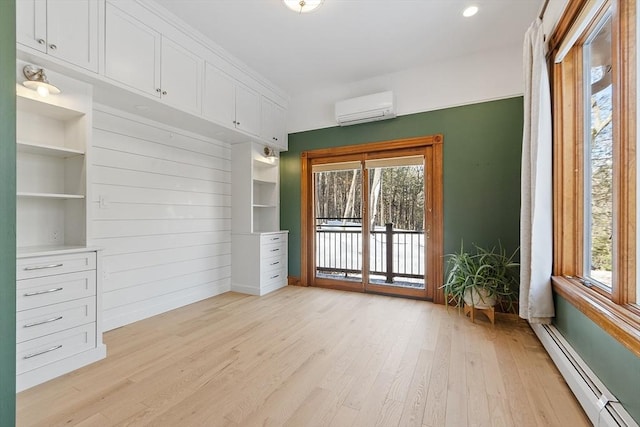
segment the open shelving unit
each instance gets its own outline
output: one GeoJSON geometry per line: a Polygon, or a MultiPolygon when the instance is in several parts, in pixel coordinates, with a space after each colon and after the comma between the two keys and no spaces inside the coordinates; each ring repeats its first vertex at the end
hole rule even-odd
{"type": "Polygon", "coordinates": [[[279,205],[278,201],[279,197],[278,173],[279,171],[277,158],[267,159],[262,157],[260,153],[254,153],[253,165],[252,192],[252,232],[267,232],[279,230],[279,205]]]}
{"type": "Polygon", "coordinates": [[[266,156],[263,146],[250,142],[232,145],[232,287],[234,291],[258,295],[262,295],[287,285],[287,252],[288,232],[280,230],[279,223],[279,156],[266,156]]]}
{"type": "Polygon", "coordinates": [[[17,246],[18,254],[31,252],[32,247],[49,247],[52,251],[87,246],[87,164],[86,153],[91,127],[91,104],[81,97],[52,96],[41,98],[18,85],[17,96],[16,148],[17,154],[17,246]]]}

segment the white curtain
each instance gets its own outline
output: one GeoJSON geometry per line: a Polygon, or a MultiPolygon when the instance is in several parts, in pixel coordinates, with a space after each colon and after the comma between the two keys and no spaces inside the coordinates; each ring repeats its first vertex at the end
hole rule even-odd
{"type": "Polygon", "coordinates": [[[552,136],[550,91],[542,20],[537,19],[526,32],[523,52],[525,84],[521,190],[521,266],[520,301],[520,316],[532,323],[549,323],[555,314],[554,310],[550,277],[552,268],[552,136]]]}

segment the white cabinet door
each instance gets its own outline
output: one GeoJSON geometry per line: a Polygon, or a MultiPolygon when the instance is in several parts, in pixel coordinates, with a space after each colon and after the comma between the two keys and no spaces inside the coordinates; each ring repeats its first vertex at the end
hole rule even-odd
{"type": "Polygon", "coordinates": [[[261,108],[262,109],[261,116],[261,131],[260,136],[266,141],[272,145],[284,150],[288,148],[285,118],[285,109],[265,97],[262,97],[261,108]]]}
{"type": "Polygon", "coordinates": [[[274,110],[274,104],[269,99],[262,97],[261,104],[261,130],[260,137],[271,144],[275,144],[274,110]]]}
{"type": "Polygon", "coordinates": [[[235,126],[235,84],[231,77],[207,62],[205,69],[205,86],[203,104],[203,116],[207,119],[214,121],[224,126],[232,128],[235,126]]]}
{"type": "Polygon", "coordinates": [[[260,105],[260,97],[258,93],[242,85],[238,84],[236,87],[236,128],[248,133],[259,136],[260,132],[260,122],[261,118],[260,105]]]}
{"type": "Polygon", "coordinates": [[[288,135],[286,129],[286,110],[278,104],[273,104],[274,108],[273,113],[273,125],[274,133],[276,140],[276,144],[280,149],[284,150],[288,150],[288,135]]]}
{"type": "Polygon", "coordinates": [[[98,2],[94,0],[18,0],[16,4],[16,36],[19,43],[94,72],[98,72],[98,2]]]}
{"type": "Polygon", "coordinates": [[[94,0],[49,0],[47,4],[47,54],[61,59],[94,72],[98,72],[98,2],[94,0]]]}
{"type": "Polygon", "coordinates": [[[105,75],[136,90],[160,97],[161,93],[160,78],[160,57],[161,37],[159,33],[138,21],[107,2],[105,17],[106,22],[105,31],[105,75]]]}
{"type": "Polygon", "coordinates": [[[195,55],[185,49],[167,38],[162,37],[161,72],[161,80],[162,98],[168,103],[180,109],[192,112],[199,114],[201,110],[201,101],[202,60],[195,55]]]}
{"type": "Polygon", "coordinates": [[[46,15],[47,5],[46,0],[18,0],[16,3],[16,36],[17,42],[24,45],[38,50],[42,52],[46,52],[46,15]]]}

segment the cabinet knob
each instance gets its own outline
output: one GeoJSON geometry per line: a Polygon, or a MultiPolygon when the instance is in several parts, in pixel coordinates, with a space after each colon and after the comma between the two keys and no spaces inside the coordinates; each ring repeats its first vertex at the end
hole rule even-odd
{"type": "Polygon", "coordinates": [[[38,39],[37,41],[40,45],[44,45],[46,43],[44,39],[40,38],[42,39],[38,39]]]}
{"type": "Polygon", "coordinates": [[[238,125],[239,127],[240,123],[239,121],[235,123],[237,124],[235,125],[238,125]]]}
{"type": "Polygon", "coordinates": [[[167,95],[167,91],[162,91],[162,95],[167,95]]]}
{"type": "Polygon", "coordinates": [[[159,88],[157,88],[156,91],[157,93],[161,93],[161,89],[159,88]]]}
{"type": "Polygon", "coordinates": [[[57,48],[58,47],[54,44],[50,44],[49,47],[51,50],[56,50],[57,48]]]}
{"type": "Polygon", "coordinates": [[[237,123],[234,119],[233,124],[237,124],[237,123]]]}

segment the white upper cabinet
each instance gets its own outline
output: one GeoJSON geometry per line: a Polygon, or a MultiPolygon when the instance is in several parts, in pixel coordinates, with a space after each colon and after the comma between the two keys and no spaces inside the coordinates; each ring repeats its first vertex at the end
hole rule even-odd
{"type": "Polygon", "coordinates": [[[106,24],[105,29],[105,75],[110,78],[137,90],[159,97],[161,93],[160,82],[160,64],[161,34],[145,25],[107,2],[105,17],[106,24]]]}
{"type": "Polygon", "coordinates": [[[253,135],[259,135],[260,129],[260,102],[259,93],[240,84],[236,84],[236,104],[235,108],[236,112],[236,128],[237,128],[253,135]]]}
{"type": "Polygon", "coordinates": [[[235,127],[235,83],[232,78],[208,63],[205,64],[205,94],[203,102],[203,115],[207,118],[228,127],[235,127]]]}
{"type": "Polygon", "coordinates": [[[169,104],[179,109],[199,114],[201,110],[201,86],[203,60],[128,14],[107,3],[105,17],[105,75],[110,78],[135,89],[160,98],[169,104]]]}
{"type": "Polygon", "coordinates": [[[98,43],[99,1],[92,0],[18,0],[16,4],[16,15],[17,39],[18,43],[94,72],[98,72],[98,43]]]}
{"type": "Polygon", "coordinates": [[[191,112],[200,113],[201,109],[202,76],[203,60],[167,38],[163,36],[162,41],[161,68],[161,78],[162,98],[175,107],[191,112]]]}
{"type": "MultiPolygon", "coordinates": [[[[65,62],[87,70],[73,69],[85,75],[85,80],[94,84],[101,97],[98,101],[128,111],[134,104],[128,97],[111,96],[110,87],[117,86],[141,97],[154,98],[163,105],[194,115],[192,125],[204,132],[210,132],[213,121],[219,135],[228,135],[230,142],[254,141],[267,144],[281,151],[288,149],[287,135],[285,130],[286,110],[286,97],[207,45],[184,28],[174,25],[148,1],[104,0],[17,0],[16,14],[18,58],[32,62],[40,58],[60,66],[65,62]]],[[[164,116],[175,126],[182,126],[184,117],[170,112],[164,116]]]]}
{"type": "Polygon", "coordinates": [[[47,36],[46,31],[46,13],[47,7],[46,0],[18,0],[16,3],[16,36],[17,42],[29,47],[33,48],[46,53],[47,48],[46,41],[47,36]]]}
{"type": "Polygon", "coordinates": [[[236,81],[214,66],[207,63],[205,70],[205,91],[203,105],[203,114],[205,118],[215,121],[225,126],[235,128],[256,136],[260,135],[260,97],[258,93],[236,81]]]}
{"type": "Polygon", "coordinates": [[[260,136],[271,145],[278,147],[279,149],[286,150],[288,149],[288,139],[286,131],[286,112],[284,108],[265,97],[262,97],[261,108],[262,113],[261,118],[261,131],[260,136]]]}

